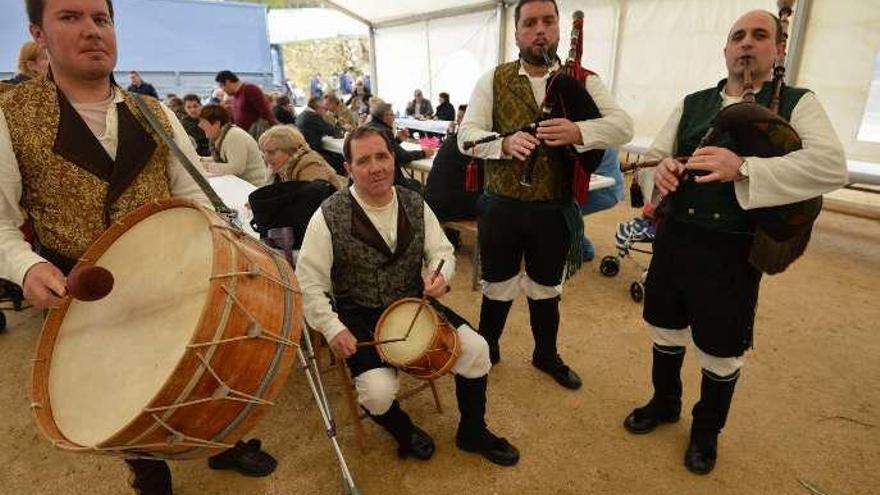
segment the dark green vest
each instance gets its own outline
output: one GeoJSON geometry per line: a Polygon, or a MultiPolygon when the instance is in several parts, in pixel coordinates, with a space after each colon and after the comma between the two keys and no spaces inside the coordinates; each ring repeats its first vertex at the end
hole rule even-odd
{"type": "MultiPolygon", "coordinates": [[[[565,158],[564,148],[551,149],[546,146],[539,146],[534,166],[532,187],[523,186],[519,182],[527,163],[516,159],[486,160],[484,170],[486,190],[494,194],[523,201],[572,201],[573,162],[565,158]]],[[[519,75],[520,61],[499,65],[495,70],[493,82],[493,131],[500,133],[514,131],[540,119],[541,111],[535,99],[527,75],[519,75]]]]}
{"type": "Polygon", "coordinates": [[[334,299],[339,310],[354,308],[383,308],[404,297],[418,297],[422,290],[421,270],[423,266],[425,229],[424,222],[424,202],[419,194],[408,189],[397,187],[398,208],[397,239],[396,250],[392,252],[358,203],[354,200],[347,188],[337,192],[323,203],[321,209],[332,238],[333,252],[333,265],[331,271],[331,279],[334,299]]]}
{"type": "MultiPolygon", "coordinates": [[[[754,231],[753,222],[739,205],[735,195],[734,184],[717,182],[701,184],[685,180],[674,195],[670,196],[670,217],[678,221],[696,225],[714,231],[737,233],[750,233],[754,231]]],[[[726,84],[727,79],[720,81],[717,86],[685,96],[682,115],[677,132],[675,156],[690,156],[695,150],[721,108],[722,102],[721,92],[726,84]]],[[[788,121],[794,108],[802,97],[808,90],[794,87],[784,86],[781,94],[779,115],[788,121]]],[[[728,136],[723,136],[716,146],[727,148],[741,156],[749,156],[743,150],[743,143],[736,143],[728,136]]],[[[756,96],[756,102],[768,108],[772,94],[772,84],[766,81],[756,96]]]]}

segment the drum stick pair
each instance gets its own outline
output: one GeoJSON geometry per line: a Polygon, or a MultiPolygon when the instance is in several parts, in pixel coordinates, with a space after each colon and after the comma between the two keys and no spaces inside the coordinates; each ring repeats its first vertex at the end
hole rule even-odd
{"type": "MultiPolygon", "coordinates": [[[[407,340],[422,310],[427,303],[427,296],[423,294],[421,302],[408,327],[407,330],[402,338],[389,339],[380,341],[361,342],[356,344],[356,347],[363,347],[374,346],[391,343],[404,341],[407,340]]],[[[445,263],[445,259],[441,259],[431,277],[432,284],[440,272],[445,263]]]]}

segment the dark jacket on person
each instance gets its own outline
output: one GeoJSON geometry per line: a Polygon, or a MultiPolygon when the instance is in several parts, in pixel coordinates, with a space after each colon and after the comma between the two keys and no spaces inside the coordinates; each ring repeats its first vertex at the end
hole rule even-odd
{"type": "Polygon", "coordinates": [[[296,117],[294,113],[289,110],[284,106],[277,105],[273,107],[272,112],[275,118],[279,124],[290,125],[296,125],[296,117]]]}
{"type": "MultiPolygon", "coordinates": [[[[423,98],[419,106],[419,114],[421,117],[428,118],[432,117],[433,113],[433,108],[429,100],[423,98]]],[[[413,100],[408,103],[406,110],[406,116],[415,116],[416,112],[416,102],[417,101],[413,100]]]]}
{"type": "MultiPolygon", "coordinates": [[[[460,152],[457,143],[457,136],[453,134],[446,137],[433,160],[431,171],[428,175],[425,187],[425,199],[440,221],[471,219],[476,218],[476,203],[482,191],[466,192],[465,183],[467,166],[470,161],[470,157],[460,152]]],[[[475,160],[479,168],[477,176],[482,176],[482,160],[475,160]]]]}
{"type": "Polygon", "coordinates": [[[14,75],[11,79],[0,81],[1,82],[12,85],[16,85],[27,81],[31,79],[31,77],[21,73],[19,73],[14,75]]]}
{"type": "Polygon", "coordinates": [[[425,158],[425,154],[422,150],[410,151],[405,150],[401,145],[399,140],[394,136],[393,129],[384,122],[373,117],[366,126],[377,129],[384,133],[393,145],[393,150],[395,157],[395,184],[403,184],[406,182],[403,172],[403,167],[413,161],[420,159],[425,158]]]}
{"type": "Polygon", "coordinates": [[[372,95],[368,89],[364,89],[362,93],[358,94],[357,92],[353,93],[344,104],[351,109],[352,108],[352,104],[356,99],[360,100],[358,112],[356,112],[360,115],[364,115],[369,113],[369,103],[372,95]]]}
{"type": "Polygon", "coordinates": [[[338,133],[336,129],[321,116],[317,112],[310,110],[305,110],[298,115],[295,120],[295,125],[303,135],[310,148],[314,150],[323,150],[322,140],[323,136],[337,137],[338,133]]]}
{"type": "Polygon", "coordinates": [[[178,117],[187,134],[195,141],[197,152],[199,156],[211,156],[210,141],[204,132],[199,126],[199,119],[191,117],[185,114],[178,117]]]}
{"type": "Polygon", "coordinates": [[[155,88],[149,83],[144,82],[139,85],[132,84],[128,86],[128,91],[131,92],[153,97],[158,99],[158,94],[155,88]]]}
{"type": "Polygon", "coordinates": [[[436,119],[439,120],[450,121],[454,121],[456,116],[456,111],[454,107],[450,102],[444,102],[437,106],[436,113],[436,119]]]}

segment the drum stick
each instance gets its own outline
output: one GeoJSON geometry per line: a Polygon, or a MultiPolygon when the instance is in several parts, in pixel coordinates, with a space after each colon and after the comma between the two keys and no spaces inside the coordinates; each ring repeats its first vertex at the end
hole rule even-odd
{"type": "MultiPolygon", "coordinates": [[[[423,295],[421,302],[405,333],[404,337],[379,341],[360,342],[356,344],[356,347],[366,347],[404,341],[407,340],[422,309],[427,303],[427,296],[423,295]]],[[[430,278],[432,283],[440,273],[441,270],[445,263],[445,259],[441,259],[437,267],[430,278]]]]}
{"type": "MultiPolygon", "coordinates": [[[[408,338],[420,313],[427,303],[427,296],[423,293],[422,299],[418,309],[415,314],[409,325],[407,330],[403,338],[404,340],[408,338]]],[[[429,282],[433,283],[437,276],[439,275],[442,268],[446,260],[441,258],[440,262],[433,273],[429,282]]]]}

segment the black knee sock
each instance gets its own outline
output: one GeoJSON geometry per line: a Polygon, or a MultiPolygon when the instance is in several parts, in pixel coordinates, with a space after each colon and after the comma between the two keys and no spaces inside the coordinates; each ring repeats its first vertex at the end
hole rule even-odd
{"type": "Polygon", "coordinates": [[[374,415],[367,411],[370,418],[391,434],[399,446],[406,446],[410,444],[413,426],[413,424],[408,414],[401,409],[398,401],[394,400],[388,411],[381,415],[374,415]]]}
{"type": "Polygon", "coordinates": [[[481,310],[478,332],[481,335],[491,344],[497,344],[502,334],[509,311],[512,305],[512,301],[500,301],[491,299],[484,295],[482,299],[481,310]]]}
{"type": "Polygon", "coordinates": [[[533,361],[551,361],[556,359],[557,353],[557,338],[560,318],[558,305],[561,298],[557,297],[537,300],[529,298],[528,302],[531,328],[535,342],[533,361]]]}
{"type": "Polygon", "coordinates": [[[717,444],[717,437],[725,425],[735,388],[739,375],[739,371],[727,376],[719,376],[709,371],[704,369],[701,385],[701,394],[700,399],[692,410],[693,420],[691,430],[691,441],[696,443],[701,448],[715,448],[717,444]]]}
{"type": "Polygon", "coordinates": [[[172,495],[172,486],[170,469],[165,461],[145,459],[126,459],[125,461],[135,476],[131,484],[138,494],[143,495],[172,495]]]}
{"type": "Polygon", "coordinates": [[[486,428],[485,418],[486,404],[486,396],[488,380],[487,376],[471,379],[455,374],[456,394],[460,414],[459,435],[473,438],[479,436],[486,428]]]}
{"type": "Polygon", "coordinates": [[[664,415],[679,417],[681,408],[682,384],[680,377],[680,372],[685,354],[685,348],[678,346],[662,346],[655,343],[653,347],[652,379],[654,394],[650,403],[664,415]]]}

